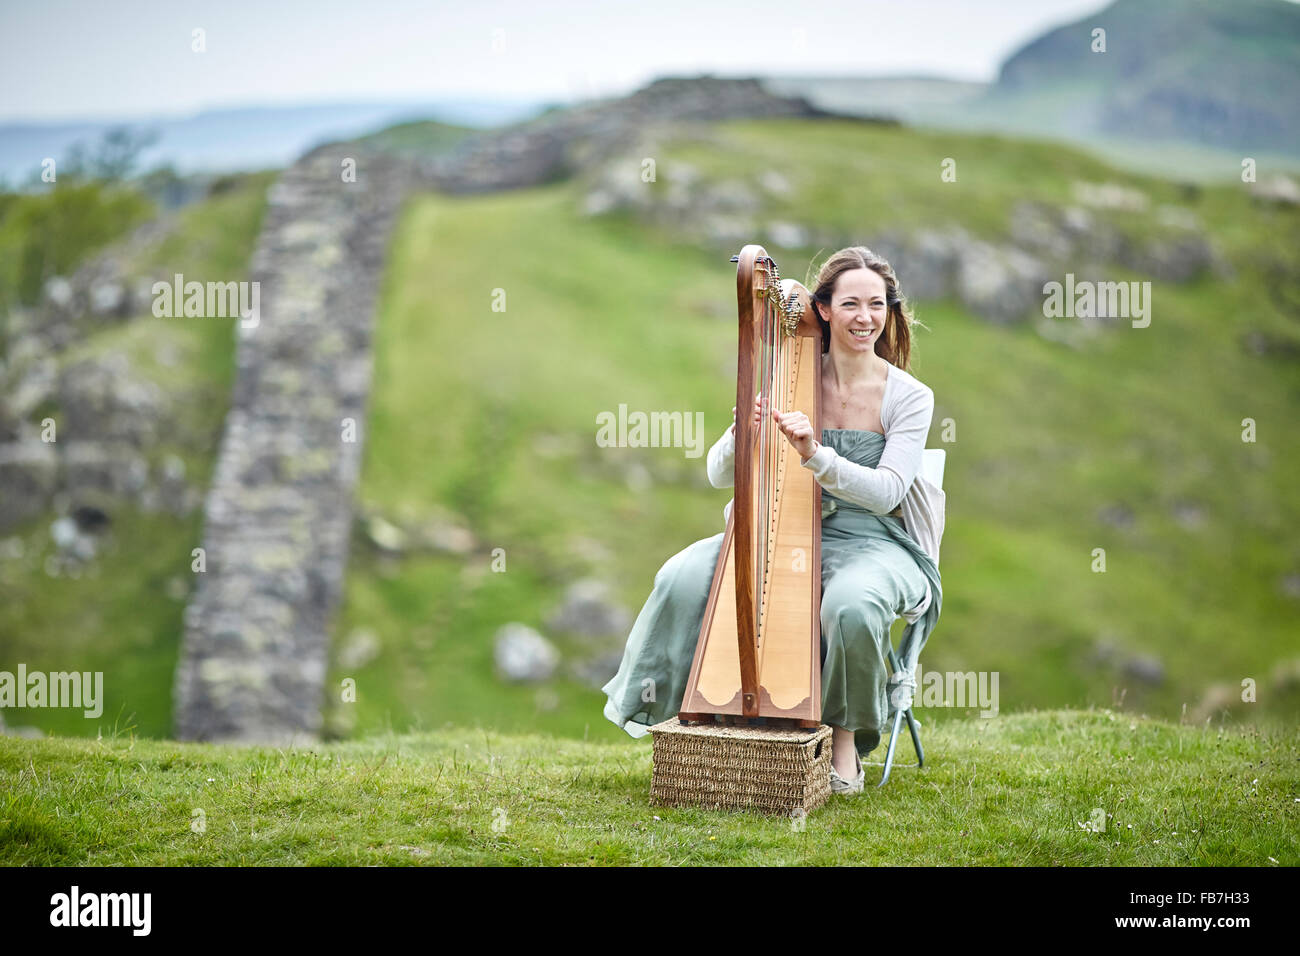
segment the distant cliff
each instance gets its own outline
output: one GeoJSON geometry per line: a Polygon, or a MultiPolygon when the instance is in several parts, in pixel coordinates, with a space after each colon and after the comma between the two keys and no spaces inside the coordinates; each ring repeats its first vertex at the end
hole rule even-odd
{"type": "Polygon", "coordinates": [[[1300,154],[1300,113],[1295,108],[1295,95],[1300,86],[1300,6],[1279,0],[1118,0],[1113,5],[1049,32],[1027,44],[1007,59],[993,88],[974,106],[978,112],[999,113],[1017,127],[1042,131],[1183,140],[1199,144],[1300,154]],[[1093,30],[1105,30],[1105,52],[1093,52],[1093,30]]]}
{"type": "Polygon", "coordinates": [[[891,117],[916,126],[994,131],[1074,141],[1102,151],[1109,162],[1163,176],[1192,174],[1191,153],[1201,153],[1197,173],[1212,180],[1236,175],[1233,155],[1300,159],[1300,113],[1293,105],[1300,84],[1300,5],[1282,0],[1120,0],[1031,40],[1007,57],[995,82],[983,84],[931,76],[867,77],[786,76],[763,79],[773,92],[801,96],[822,109],[864,117],[891,117]],[[1104,30],[1104,52],[1094,50],[1094,30],[1104,30]]]}

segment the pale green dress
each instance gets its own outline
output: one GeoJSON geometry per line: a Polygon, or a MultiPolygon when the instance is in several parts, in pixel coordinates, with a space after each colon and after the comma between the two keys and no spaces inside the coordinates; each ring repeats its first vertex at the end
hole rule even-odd
{"type": "MultiPolygon", "coordinates": [[[[901,517],[876,515],[823,491],[821,638],[823,723],[855,731],[856,750],[864,757],[878,746],[890,712],[887,690],[889,630],[895,618],[923,601],[928,579],[933,599],[925,613],[905,629],[899,648],[909,648],[914,663],[938,618],[942,594],[938,567],[906,531],[901,517]]],[[[632,627],[618,672],[602,689],[608,698],[603,714],[634,737],[644,736],[650,726],[676,715],[680,710],[724,533],[694,543],[667,560],[655,576],[654,587],[632,627]]],[[[876,468],[885,444],[884,436],[871,430],[823,429],[822,442],[857,464],[876,468]]]]}

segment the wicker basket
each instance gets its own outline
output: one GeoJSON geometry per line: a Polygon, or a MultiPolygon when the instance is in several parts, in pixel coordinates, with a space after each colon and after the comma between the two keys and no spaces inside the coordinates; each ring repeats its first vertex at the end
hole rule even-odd
{"type": "Polygon", "coordinates": [[[766,813],[790,815],[800,810],[807,814],[824,803],[830,794],[831,728],[824,724],[815,730],[799,731],[758,726],[684,725],[675,717],[650,727],[653,738],[653,764],[650,803],[659,806],[688,806],[725,810],[751,809],[766,813]]]}

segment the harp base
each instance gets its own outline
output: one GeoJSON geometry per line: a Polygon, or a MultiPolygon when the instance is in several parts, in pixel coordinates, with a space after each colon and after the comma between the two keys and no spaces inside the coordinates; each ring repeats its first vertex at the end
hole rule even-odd
{"type": "Polygon", "coordinates": [[[682,726],[718,724],[728,726],[765,726],[779,729],[812,731],[822,726],[820,721],[801,718],[773,717],[746,717],[737,715],[702,713],[680,713],[677,718],[682,726]]]}
{"type": "Polygon", "coordinates": [[[755,725],[725,725],[712,721],[713,715],[705,715],[713,725],[683,724],[678,716],[650,727],[654,758],[649,802],[655,806],[754,811],[799,818],[824,804],[830,795],[831,727],[819,724],[815,729],[794,729],[755,725]]]}

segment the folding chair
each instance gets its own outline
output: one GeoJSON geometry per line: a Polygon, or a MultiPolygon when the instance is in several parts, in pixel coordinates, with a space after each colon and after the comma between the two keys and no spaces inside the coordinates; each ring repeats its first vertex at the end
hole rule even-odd
{"type": "MultiPolygon", "coordinates": [[[[917,763],[904,765],[920,767],[924,766],[924,753],[919,734],[919,723],[912,714],[913,694],[916,688],[915,671],[919,658],[919,650],[912,647],[900,647],[901,655],[895,652],[891,638],[887,657],[891,670],[888,696],[893,708],[892,725],[881,778],[876,786],[881,787],[889,780],[902,723],[905,718],[917,757],[917,763]]],[[[924,449],[922,456],[921,475],[941,492],[946,452],[942,449],[924,449]]]]}

